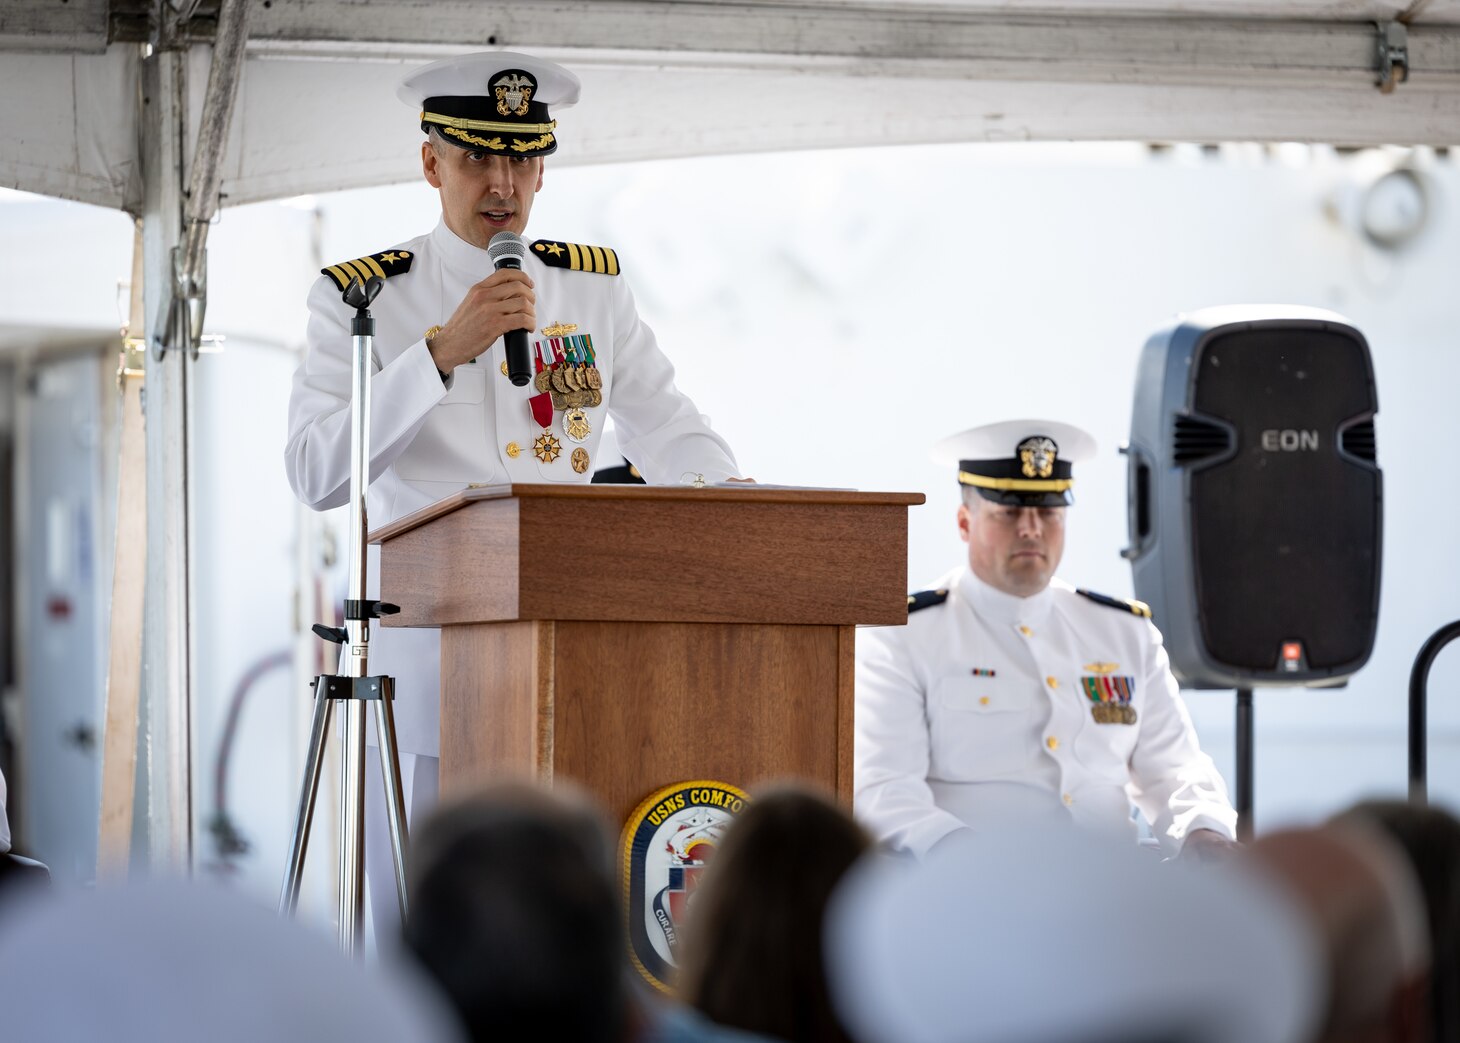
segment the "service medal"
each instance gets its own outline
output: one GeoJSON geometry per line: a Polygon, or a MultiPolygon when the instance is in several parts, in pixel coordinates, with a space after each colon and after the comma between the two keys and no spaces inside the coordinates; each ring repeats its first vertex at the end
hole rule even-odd
{"type": "Polygon", "coordinates": [[[602,377],[596,366],[588,366],[585,373],[587,386],[591,389],[598,390],[602,388],[602,377]]]}
{"type": "Polygon", "coordinates": [[[566,394],[572,389],[567,385],[565,374],[562,367],[556,367],[551,372],[551,385],[554,390],[562,394],[566,394]]]}
{"type": "MultiPolygon", "coordinates": [[[[562,424],[565,435],[572,443],[585,443],[591,434],[591,427],[587,413],[581,407],[573,407],[564,412],[562,424]]],[[[576,450],[573,457],[576,466],[578,455],[576,450]]],[[[584,455],[586,460],[586,451],[584,455]]]]}
{"type": "Polygon", "coordinates": [[[551,370],[544,369],[536,373],[534,380],[534,386],[538,392],[545,393],[551,391],[551,370]]]}
{"type": "Polygon", "coordinates": [[[540,463],[553,463],[561,453],[561,442],[548,431],[544,431],[534,442],[533,451],[540,463]]]}

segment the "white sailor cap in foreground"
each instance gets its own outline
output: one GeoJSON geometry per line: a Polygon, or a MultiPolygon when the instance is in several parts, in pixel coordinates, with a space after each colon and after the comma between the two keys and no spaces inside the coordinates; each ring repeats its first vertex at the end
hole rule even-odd
{"type": "Polygon", "coordinates": [[[1074,483],[1071,464],[1092,458],[1097,448],[1094,437],[1076,426],[1056,421],[1028,419],[999,422],[976,427],[948,437],[936,444],[931,455],[937,463],[958,466],[959,483],[976,489],[982,497],[1005,505],[1026,507],[1063,506],[1074,503],[1070,491],[1074,483]]]}
{"type": "Polygon", "coordinates": [[[828,905],[826,928],[827,970],[835,1006],[850,1034],[865,1043],[1304,1043],[1316,1027],[1324,990],[1320,949],[1305,919],[1280,890],[1241,864],[1199,865],[1164,863],[1134,845],[1072,830],[1031,834],[984,834],[922,863],[870,858],[848,874],[828,905]]]}
{"type": "Polygon", "coordinates": [[[517,156],[542,156],[557,150],[556,123],[549,115],[549,106],[568,107],[578,101],[582,84],[576,75],[558,64],[514,51],[476,52],[442,60],[409,72],[402,80],[396,93],[401,100],[419,111],[423,131],[434,128],[445,140],[466,149],[517,156]]]}

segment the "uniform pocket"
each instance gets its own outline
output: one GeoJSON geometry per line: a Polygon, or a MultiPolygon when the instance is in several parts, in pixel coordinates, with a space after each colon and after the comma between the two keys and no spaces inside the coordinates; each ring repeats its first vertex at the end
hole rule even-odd
{"type": "Polygon", "coordinates": [[[1016,698],[992,679],[957,677],[944,679],[935,686],[929,708],[929,723],[934,775],[948,781],[982,781],[1024,774],[1038,750],[1039,732],[1048,709],[1016,698]]]}
{"type": "Polygon", "coordinates": [[[486,368],[480,363],[473,364],[469,363],[454,368],[451,384],[440,404],[463,404],[480,403],[484,401],[487,387],[487,377],[486,368]]]}

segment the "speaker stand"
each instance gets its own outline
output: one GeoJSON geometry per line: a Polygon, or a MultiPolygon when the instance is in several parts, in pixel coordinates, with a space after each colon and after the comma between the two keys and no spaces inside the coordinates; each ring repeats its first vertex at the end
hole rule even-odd
{"type": "Polygon", "coordinates": [[[1250,842],[1254,833],[1252,812],[1253,800],[1253,689],[1239,687],[1236,691],[1236,728],[1235,745],[1236,759],[1235,804],[1238,816],[1237,823],[1237,838],[1239,842],[1250,842]]]}

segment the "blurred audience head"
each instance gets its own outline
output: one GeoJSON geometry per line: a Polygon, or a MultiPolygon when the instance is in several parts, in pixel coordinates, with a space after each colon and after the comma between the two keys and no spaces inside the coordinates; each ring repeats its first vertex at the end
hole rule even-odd
{"type": "Polygon", "coordinates": [[[1327,1004],[1315,1038],[1322,1043],[1406,1043],[1427,1039],[1425,1002],[1429,962],[1423,902],[1415,879],[1401,852],[1374,827],[1359,821],[1317,828],[1284,830],[1262,835],[1251,847],[1252,858],[1296,898],[1318,937],[1327,979],[1327,1004]]]}
{"type": "Polygon", "coordinates": [[[828,910],[828,953],[834,999],[848,1029],[864,1043],[1306,1043],[1319,1003],[1320,974],[1314,940],[1303,918],[1279,890],[1238,862],[1212,866],[1159,861],[1148,852],[1099,836],[1064,830],[1041,834],[979,835],[921,863],[870,859],[848,874],[828,910]]]}
{"type": "Polygon", "coordinates": [[[81,1040],[106,1040],[112,1043],[256,1043],[261,1040],[298,1043],[344,1038],[359,1043],[411,1041],[451,1043],[462,1039],[450,1012],[438,993],[414,967],[363,963],[345,957],[333,940],[217,885],[179,880],[154,880],[99,886],[95,891],[63,892],[7,905],[0,920],[0,1038],[35,1043],[74,1043],[81,1040]]]}
{"type": "Polygon", "coordinates": [[[610,843],[599,813],[582,796],[559,786],[551,792],[524,784],[501,785],[437,810],[412,836],[408,870],[409,913],[404,930],[405,945],[444,988],[474,1041],[563,1038],[587,1042],[619,1040],[624,1030],[626,1000],[623,971],[623,942],[610,843]]]}
{"type": "Polygon", "coordinates": [[[1421,889],[1426,908],[1431,955],[1430,1002],[1431,1037],[1436,1040],[1460,1040],[1460,819],[1446,810],[1432,806],[1420,806],[1401,801],[1374,800],[1360,803],[1336,818],[1336,823],[1368,822],[1380,828],[1404,851],[1421,889]]]}
{"type": "Polygon", "coordinates": [[[828,898],[843,875],[871,846],[871,840],[842,808],[812,790],[788,784],[762,791],[730,825],[697,893],[680,953],[680,997],[718,1023],[769,1035],[794,1043],[847,1040],[830,1004],[823,959],[823,919],[828,898]]]}

